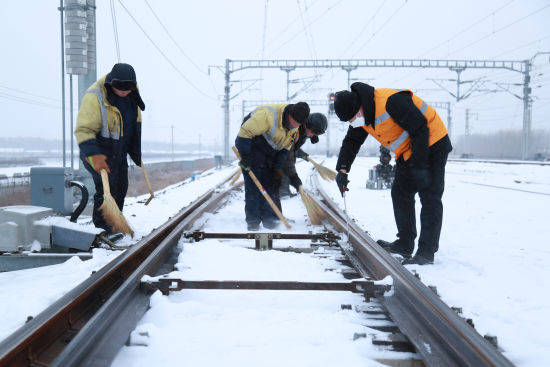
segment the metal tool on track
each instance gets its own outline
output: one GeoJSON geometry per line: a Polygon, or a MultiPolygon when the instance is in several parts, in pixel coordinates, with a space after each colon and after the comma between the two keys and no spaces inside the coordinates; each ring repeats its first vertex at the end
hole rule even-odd
{"type": "Polygon", "coordinates": [[[346,225],[347,236],[347,240],[348,244],[350,242],[349,235],[350,230],[349,229],[349,218],[347,210],[347,208],[345,190],[343,194],[342,194],[344,205],[344,210],[346,225]]]}

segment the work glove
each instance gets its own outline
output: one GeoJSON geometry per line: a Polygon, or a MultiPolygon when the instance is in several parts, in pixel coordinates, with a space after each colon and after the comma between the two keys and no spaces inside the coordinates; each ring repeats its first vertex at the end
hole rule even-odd
{"type": "Polygon", "coordinates": [[[411,168],[411,174],[417,190],[421,191],[429,187],[431,182],[431,176],[429,170],[425,168],[411,168]]]}
{"type": "Polygon", "coordinates": [[[339,190],[343,198],[345,191],[350,191],[347,187],[348,183],[350,182],[348,179],[348,174],[343,172],[339,171],[336,177],[336,182],[339,190]]]}
{"type": "Polygon", "coordinates": [[[317,144],[319,141],[319,137],[316,135],[315,135],[310,138],[310,142],[313,144],[317,144]]]}
{"type": "Polygon", "coordinates": [[[274,169],[273,172],[273,184],[275,188],[275,189],[279,189],[281,185],[282,181],[282,173],[283,175],[282,169],[274,169]]]}
{"type": "Polygon", "coordinates": [[[299,158],[303,159],[307,161],[309,159],[307,159],[309,155],[304,151],[302,149],[298,149],[296,152],[296,157],[299,158]]]}
{"type": "Polygon", "coordinates": [[[298,175],[294,175],[296,176],[290,177],[290,183],[298,192],[299,187],[302,186],[302,182],[298,175]]]}
{"type": "Polygon", "coordinates": [[[106,159],[107,159],[106,155],[102,154],[98,154],[96,155],[88,156],[86,159],[93,169],[99,174],[100,174],[102,169],[105,169],[107,173],[111,173],[108,165],[107,164],[106,159]]]}
{"type": "Polygon", "coordinates": [[[248,156],[242,156],[241,159],[240,163],[239,161],[239,167],[244,171],[242,172],[247,172],[251,170],[251,164],[248,156]]]}

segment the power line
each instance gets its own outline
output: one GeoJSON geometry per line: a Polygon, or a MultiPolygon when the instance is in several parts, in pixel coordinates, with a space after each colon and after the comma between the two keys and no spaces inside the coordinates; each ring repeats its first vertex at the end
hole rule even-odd
{"type": "MultiPolygon", "coordinates": [[[[289,30],[290,30],[292,25],[297,23],[296,22],[300,17],[299,15],[294,18],[287,24],[283,27],[283,31],[282,31],[277,34],[271,39],[269,40],[269,44],[272,44],[284,34],[289,30]]],[[[316,0],[306,9],[306,13],[308,11],[316,5],[319,1],[320,0],[316,0]]]]}
{"type": "Polygon", "coordinates": [[[461,48],[451,52],[446,55],[448,56],[458,52],[464,50],[464,49],[476,44],[487,38],[520,22],[527,18],[540,12],[549,7],[550,7],[550,4],[548,4],[531,13],[516,20],[482,37],[477,40],[470,43],[466,45],[461,48]]]}
{"type": "Polygon", "coordinates": [[[110,0],[110,6],[112,22],[114,36],[115,40],[115,44],[117,57],[117,61],[120,62],[121,58],[120,57],[120,51],[117,26],[116,18],[115,5],[114,0],[110,0]]]}
{"type": "Polygon", "coordinates": [[[308,27],[315,23],[331,10],[342,2],[344,0],[339,0],[331,5],[320,15],[314,20],[312,21],[304,27],[302,28],[290,38],[286,41],[279,45],[280,46],[269,54],[272,54],[276,52],[284,46],[292,41],[299,35],[308,27]]]}
{"type": "Polygon", "coordinates": [[[442,46],[452,40],[456,38],[487,19],[488,18],[495,15],[497,13],[515,1],[516,0],[512,0],[510,1],[499,8],[495,10],[471,24],[462,30],[458,32],[450,38],[442,42],[436,46],[427,51],[417,57],[421,57],[442,46]]]}
{"type": "Polygon", "coordinates": [[[204,96],[210,99],[217,100],[217,99],[207,94],[193,84],[181,71],[166,55],[160,48],[152,39],[145,30],[134,17],[125,6],[122,2],[122,0],[118,0],[121,5],[126,12],[140,29],[157,50],[174,69],[186,82],[198,92],[204,96]]]}
{"type": "Polygon", "coordinates": [[[179,50],[187,59],[189,62],[193,64],[198,71],[206,75],[207,73],[204,71],[200,69],[200,68],[193,60],[190,56],[188,56],[182,48],[174,38],[160,19],[147,0],[144,0],[146,4],[150,10],[153,15],[159,23],[169,37],[179,50]]]}
{"type": "Polygon", "coordinates": [[[380,5],[378,8],[368,21],[366,21],[364,26],[360,32],[359,32],[355,38],[346,48],[344,52],[342,52],[342,55],[345,55],[357,41],[362,35],[367,28],[372,24],[372,22],[386,3],[387,1],[388,0],[384,0],[380,5]]]}
{"type": "Polygon", "coordinates": [[[373,34],[366,42],[364,42],[362,46],[354,53],[352,57],[355,57],[358,53],[362,51],[365,46],[376,36],[378,32],[384,28],[393,18],[407,3],[408,2],[405,2],[395,11],[390,16],[373,34]]]}
{"type": "Polygon", "coordinates": [[[51,100],[56,102],[60,102],[60,100],[58,99],[53,98],[36,94],[13,88],[0,85],[0,88],[2,88],[20,93],[25,94],[32,96],[46,99],[51,100]]]}
{"type": "MultiPolygon", "coordinates": [[[[9,100],[37,106],[44,107],[52,109],[61,109],[61,106],[55,105],[50,104],[39,101],[32,99],[18,96],[14,95],[8,93],[0,92],[0,98],[3,98],[9,100]]],[[[69,106],[68,106],[64,109],[69,110],[69,106]]]]}

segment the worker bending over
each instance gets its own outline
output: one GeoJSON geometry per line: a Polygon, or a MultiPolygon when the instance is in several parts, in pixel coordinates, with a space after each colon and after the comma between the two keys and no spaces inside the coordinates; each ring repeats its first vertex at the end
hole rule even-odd
{"type": "Polygon", "coordinates": [[[295,104],[269,104],[260,106],[245,117],[235,142],[236,147],[241,155],[241,160],[239,164],[243,171],[245,186],[245,211],[248,230],[257,231],[261,222],[265,228],[271,229],[279,225],[279,220],[247,172],[252,170],[270,196],[275,199],[275,189],[279,187],[282,176],[282,166],[287,157],[296,137],[299,126],[305,123],[309,114],[309,105],[303,101],[295,104]]]}

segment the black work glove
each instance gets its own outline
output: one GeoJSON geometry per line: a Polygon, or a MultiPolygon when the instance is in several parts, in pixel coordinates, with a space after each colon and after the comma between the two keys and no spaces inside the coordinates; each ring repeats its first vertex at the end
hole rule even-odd
{"type": "Polygon", "coordinates": [[[346,187],[350,181],[348,179],[348,174],[343,172],[339,171],[336,177],[336,182],[340,192],[343,197],[345,192],[350,190],[346,187]]]}
{"type": "Polygon", "coordinates": [[[309,156],[306,152],[301,149],[297,149],[295,153],[296,157],[299,158],[303,159],[307,161],[308,156],[309,156]]]}
{"type": "Polygon", "coordinates": [[[317,144],[319,141],[319,137],[316,135],[315,135],[310,138],[310,142],[313,144],[317,144]]]}
{"type": "Polygon", "coordinates": [[[431,182],[431,176],[429,170],[425,168],[411,168],[411,174],[417,189],[419,191],[423,190],[429,187],[431,182]]]}
{"type": "Polygon", "coordinates": [[[274,169],[273,172],[273,184],[275,188],[275,189],[279,189],[281,185],[282,179],[282,173],[283,175],[282,169],[274,169]]]}
{"type": "Polygon", "coordinates": [[[302,187],[302,182],[298,175],[294,175],[296,176],[290,177],[290,183],[296,190],[296,192],[301,185],[302,187]]]}
{"type": "Polygon", "coordinates": [[[248,156],[243,156],[242,155],[241,160],[239,163],[240,168],[244,171],[242,172],[247,172],[251,170],[251,165],[250,160],[248,156]]]}

